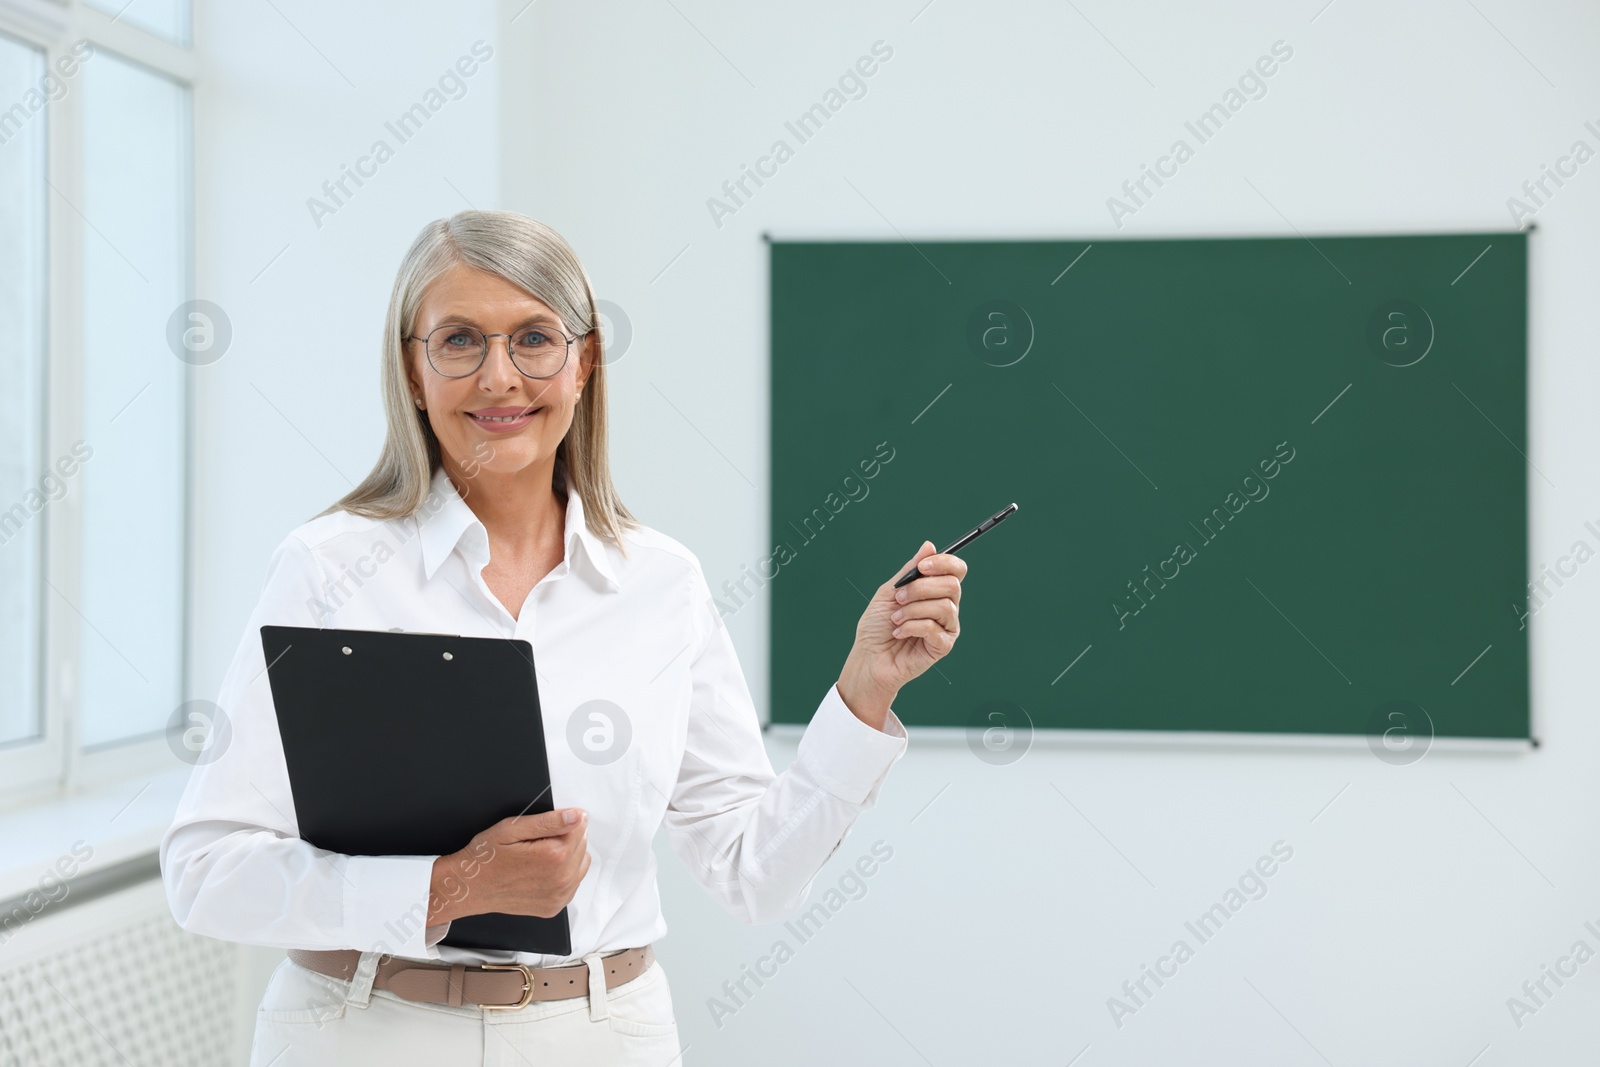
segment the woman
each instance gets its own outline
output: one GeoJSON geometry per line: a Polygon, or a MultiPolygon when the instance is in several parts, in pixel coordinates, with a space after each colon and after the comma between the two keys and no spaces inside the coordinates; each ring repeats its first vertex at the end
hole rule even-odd
{"type": "Polygon", "coordinates": [[[907,746],[892,698],[953,647],[964,562],[926,543],[875,590],[837,680],[822,698],[790,768],[774,776],[743,675],[695,554],[633,518],[618,498],[607,469],[606,366],[592,288],[573,250],[551,228],[517,213],[468,211],[427,225],[402,260],[385,321],[382,385],[389,429],[383,453],[365,482],[281,542],[219,698],[231,734],[225,751],[197,764],[161,849],[162,872],[175,919],[193,933],[292,950],[273,974],[258,1011],[252,1063],[277,1065],[522,1062],[545,1064],[672,1064],[680,1054],[668,981],[650,945],[668,930],[659,907],[651,842],[659,825],[699,884],[733,914],[750,923],[774,923],[799,911],[815,877],[907,746]],[[300,841],[258,630],[264,623],[528,638],[534,648],[556,811],[500,820],[450,856],[345,856],[300,841]],[[486,912],[551,915],[568,908],[571,956],[472,950],[442,944],[455,917],[486,912]],[[912,564],[924,574],[897,592],[891,583],[912,564]]]}

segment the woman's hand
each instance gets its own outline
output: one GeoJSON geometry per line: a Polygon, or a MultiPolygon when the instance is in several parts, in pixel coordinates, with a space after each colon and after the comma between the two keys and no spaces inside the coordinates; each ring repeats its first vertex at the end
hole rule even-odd
{"type": "Polygon", "coordinates": [[[961,593],[960,580],[967,574],[967,562],[954,555],[938,553],[932,542],[925,541],[912,558],[878,587],[858,623],[855,641],[838,684],[840,694],[853,713],[873,727],[881,730],[891,701],[903,685],[920,675],[951,650],[959,633],[958,610],[961,593]],[[917,566],[920,576],[897,590],[893,585],[910,566],[917,566]]]}
{"type": "Polygon", "coordinates": [[[492,912],[552,917],[570,902],[590,865],[586,844],[586,812],[574,808],[505,818],[476,835],[463,850],[434,860],[427,925],[437,925],[462,916],[492,912]],[[569,813],[574,821],[564,821],[569,813]]]}

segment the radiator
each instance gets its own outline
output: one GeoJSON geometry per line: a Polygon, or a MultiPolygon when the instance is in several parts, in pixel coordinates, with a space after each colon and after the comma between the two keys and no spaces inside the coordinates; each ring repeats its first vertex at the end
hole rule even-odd
{"type": "Polygon", "coordinates": [[[0,1067],[225,1067],[243,1062],[257,990],[243,990],[240,947],[183,932],[172,920],[159,879],[146,879],[87,900],[67,898],[38,912],[0,945],[0,1067]]]}

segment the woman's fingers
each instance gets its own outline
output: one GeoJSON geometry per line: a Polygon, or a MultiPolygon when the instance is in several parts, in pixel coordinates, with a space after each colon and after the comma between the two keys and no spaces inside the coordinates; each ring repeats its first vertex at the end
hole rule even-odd
{"type": "Polygon", "coordinates": [[[892,583],[909,570],[915,567],[919,574],[929,572],[922,565],[922,560],[925,555],[937,555],[936,550],[931,542],[925,541],[914,555],[903,565],[896,570],[894,576],[883,582],[884,586],[892,586],[892,583]]]}
{"type": "Polygon", "coordinates": [[[951,650],[959,631],[958,610],[961,593],[961,580],[967,573],[967,563],[955,555],[933,552],[931,542],[926,542],[913,559],[919,575],[904,586],[892,590],[894,604],[888,613],[893,638],[903,640],[920,638],[936,658],[951,650]]]}
{"type": "Polygon", "coordinates": [[[486,831],[493,840],[501,842],[527,841],[563,835],[577,830],[581,832],[587,825],[585,814],[581,809],[556,809],[539,814],[507,817],[486,831]],[[572,823],[565,822],[564,813],[569,810],[578,812],[578,819],[572,823]]]}
{"type": "Polygon", "coordinates": [[[922,575],[939,574],[952,574],[958,579],[966,576],[968,567],[967,563],[959,557],[952,554],[936,553],[929,556],[919,564],[919,570],[922,575]]]}
{"type": "Polygon", "coordinates": [[[919,600],[897,607],[890,615],[891,621],[897,624],[916,619],[932,619],[940,622],[948,629],[955,630],[958,613],[958,609],[954,601],[946,596],[935,599],[919,600]]]}
{"type": "MultiPolygon", "coordinates": [[[[934,575],[952,575],[959,580],[967,574],[967,563],[955,555],[933,552],[919,559],[923,550],[919,550],[915,556],[897,571],[897,575],[903,574],[914,565],[919,576],[904,588],[914,585],[921,578],[934,575]]],[[[931,547],[931,543],[924,541],[924,548],[931,547]]],[[[883,583],[891,586],[895,578],[883,583]]]]}
{"type": "Polygon", "coordinates": [[[953,602],[948,599],[943,598],[933,601],[919,601],[898,610],[890,616],[894,627],[892,635],[898,638],[916,637],[933,638],[942,635],[949,637],[952,641],[959,631],[958,610],[953,602]]]}
{"type": "Polygon", "coordinates": [[[961,591],[960,579],[953,575],[942,574],[930,576],[920,577],[895,591],[897,603],[903,605],[919,600],[946,597],[955,602],[959,602],[961,591]]]}
{"type": "Polygon", "coordinates": [[[569,869],[574,866],[578,867],[576,880],[581,881],[588,869],[590,862],[590,854],[586,846],[586,840],[575,840],[567,858],[567,865],[569,869]]]}
{"type": "Polygon", "coordinates": [[[953,645],[957,634],[944,627],[937,619],[917,619],[903,624],[895,629],[894,635],[902,639],[921,638],[936,648],[947,650],[953,645]]]}
{"type": "Polygon", "coordinates": [[[920,619],[910,619],[894,625],[893,636],[900,637],[930,636],[943,632],[953,636],[960,631],[953,621],[940,618],[922,618],[920,619]]]}

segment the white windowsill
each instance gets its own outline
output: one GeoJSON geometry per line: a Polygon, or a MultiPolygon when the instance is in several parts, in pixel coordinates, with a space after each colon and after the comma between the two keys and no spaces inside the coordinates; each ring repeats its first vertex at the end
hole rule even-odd
{"type": "Polygon", "coordinates": [[[0,900],[10,899],[36,889],[49,890],[55,883],[45,875],[61,880],[57,864],[63,860],[79,874],[98,871],[156,852],[191,772],[184,766],[157,774],[141,776],[67,796],[46,798],[0,813],[0,900]],[[75,843],[82,841],[77,856],[72,852],[75,843]]]}

